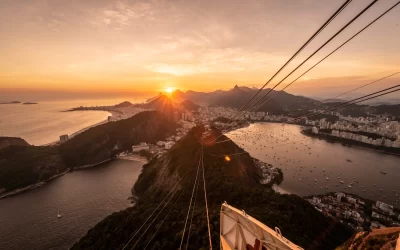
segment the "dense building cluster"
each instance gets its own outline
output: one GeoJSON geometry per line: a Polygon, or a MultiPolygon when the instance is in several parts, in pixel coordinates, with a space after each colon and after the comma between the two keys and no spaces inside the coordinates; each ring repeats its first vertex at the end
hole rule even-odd
{"type": "Polygon", "coordinates": [[[336,193],[332,193],[322,196],[315,196],[307,199],[316,209],[345,223],[357,230],[369,230],[394,226],[400,226],[400,211],[395,209],[394,207],[388,204],[378,201],[375,203],[350,194],[338,192],[336,193]]]}
{"type": "Polygon", "coordinates": [[[380,118],[373,119],[344,117],[341,118],[347,120],[340,120],[334,123],[328,122],[325,118],[317,121],[306,121],[306,125],[313,125],[312,132],[317,135],[321,131],[330,131],[331,136],[352,140],[376,146],[400,148],[400,123],[397,121],[388,121],[388,117],[381,122],[380,118]]]}
{"type": "Polygon", "coordinates": [[[186,135],[188,131],[196,125],[193,121],[182,120],[191,118],[190,119],[194,120],[194,116],[188,113],[188,115],[182,116],[183,119],[178,122],[179,126],[176,130],[176,134],[170,136],[163,141],[159,141],[154,144],[150,144],[143,142],[132,146],[132,152],[122,152],[119,156],[123,158],[134,156],[135,154],[139,154],[146,150],[146,155],[153,157],[158,157],[162,155],[174,146],[176,142],[180,140],[184,136],[186,135]]]}

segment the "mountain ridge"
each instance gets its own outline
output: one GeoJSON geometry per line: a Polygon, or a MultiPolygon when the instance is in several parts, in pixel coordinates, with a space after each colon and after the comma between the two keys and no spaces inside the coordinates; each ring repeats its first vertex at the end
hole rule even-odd
{"type": "Polygon", "coordinates": [[[154,143],[171,135],[175,132],[176,124],[170,121],[161,113],[157,111],[145,111],[127,119],[103,124],[89,129],[77,135],[61,145],[55,146],[49,146],[11,145],[0,150],[0,193],[6,193],[35,184],[48,181],[52,177],[71,169],[90,166],[112,159],[117,153],[131,148],[132,145],[142,142],[147,142],[154,143]]]}
{"type": "MultiPolygon", "coordinates": [[[[173,101],[182,102],[186,100],[205,106],[218,106],[234,108],[238,109],[244,105],[250,98],[258,92],[259,89],[235,85],[231,90],[218,90],[211,92],[200,92],[189,90],[184,92],[177,90],[172,93],[170,97],[173,101]]],[[[316,107],[320,102],[306,97],[293,95],[288,93],[272,90],[267,88],[261,91],[259,95],[249,104],[251,105],[262,96],[271,90],[271,96],[274,96],[274,99],[270,100],[264,105],[258,110],[275,114],[284,114],[291,110],[308,110],[316,107]]],[[[148,102],[153,100],[158,97],[148,99],[148,102]]],[[[265,97],[259,104],[268,99],[265,97]]]]}
{"type": "MultiPolygon", "coordinates": [[[[221,204],[225,202],[240,209],[245,209],[247,213],[265,223],[272,228],[276,226],[280,228],[284,236],[293,242],[307,249],[333,249],[340,245],[352,235],[352,230],[339,222],[325,216],[319,212],[306,201],[299,196],[278,194],[269,187],[258,183],[260,178],[260,173],[251,156],[232,141],[225,144],[208,144],[202,137],[206,131],[202,125],[192,129],[163,156],[150,162],[143,166],[143,170],[132,190],[132,194],[137,197],[135,206],[111,215],[100,222],[72,247],[72,249],[122,249],[125,245],[129,249],[135,244],[138,249],[144,249],[146,245],[150,244],[148,249],[176,249],[179,245],[190,198],[195,180],[196,170],[199,166],[199,152],[203,152],[204,170],[213,246],[219,249],[219,215],[221,204]],[[140,239],[134,234],[157,207],[159,207],[166,195],[174,190],[173,186],[177,186],[176,196],[170,198],[173,202],[163,205],[167,210],[158,212],[160,219],[154,217],[154,225],[147,224],[150,233],[144,233],[140,239]],[[225,155],[241,153],[227,160],[225,155]]],[[[197,201],[194,212],[190,242],[187,249],[206,249],[208,245],[208,239],[203,188],[203,182],[201,178],[198,190],[194,197],[197,201]]],[[[212,128],[210,137],[218,136],[220,132],[212,128]]],[[[227,138],[221,136],[221,141],[227,138]]]]}
{"type": "MultiPolygon", "coordinates": [[[[331,106],[345,102],[345,100],[337,99],[332,100],[314,99],[305,96],[295,95],[282,91],[277,91],[267,88],[262,90],[256,98],[246,106],[251,107],[258,100],[269,92],[271,93],[255,105],[257,107],[264,103],[266,103],[256,110],[266,112],[270,114],[295,116],[307,114],[313,110],[331,106]]],[[[176,102],[181,103],[186,100],[193,102],[202,106],[208,106],[213,107],[218,106],[239,109],[243,106],[258,92],[258,88],[253,88],[235,85],[231,90],[218,90],[210,92],[201,92],[189,90],[185,92],[177,90],[170,94],[170,99],[176,102]]],[[[382,114],[400,117],[399,104],[390,104],[372,105],[365,103],[360,103],[351,105],[341,110],[342,114],[346,116],[351,115],[356,117],[367,116],[369,113],[374,114],[382,114]]],[[[156,97],[148,99],[148,101],[154,100],[156,97]]]]}

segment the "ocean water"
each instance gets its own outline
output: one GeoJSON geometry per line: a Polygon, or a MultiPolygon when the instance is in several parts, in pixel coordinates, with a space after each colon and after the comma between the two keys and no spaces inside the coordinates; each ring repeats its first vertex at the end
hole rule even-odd
{"type": "Polygon", "coordinates": [[[301,127],[296,125],[269,123],[257,123],[245,128],[230,132],[227,136],[247,151],[254,157],[283,170],[284,182],[278,187],[283,191],[303,196],[321,194],[329,192],[341,191],[356,194],[362,197],[385,202],[400,208],[400,156],[397,156],[362,148],[345,146],[339,143],[332,143],[321,139],[313,138],[301,134],[301,127]],[[380,173],[385,171],[387,174],[380,173]]]}
{"type": "Polygon", "coordinates": [[[33,105],[11,104],[4,104],[0,105],[0,136],[20,137],[24,139],[29,143],[33,145],[44,145],[58,140],[60,135],[66,134],[70,135],[80,130],[98,123],[105,121],[110,114],[109,112],[99,111],[87,111],[61,112],[75,107],[84,106],[90,106],[113,105],[121,102],[123,100],[111,100],[70,101],[48,102],[39,102],[39,104],[33,105]]]}
{"type": "Polygon", "coordinates": [[[131,194],[131,189],[139,176],[143,163],[133,161],[117,160],[94,168],[71,172],[50,182],[44,186],[15,196],[0,200],[0,250],[21,250],[25,249],[34,250],[50,249],[55,250],[67,250],[101,220],[112,213],[122,210],[128,207],[130,203],[128,199],[131,194]],[[62,219],[56,218],[59,210],[62,215],[62,219]]]}

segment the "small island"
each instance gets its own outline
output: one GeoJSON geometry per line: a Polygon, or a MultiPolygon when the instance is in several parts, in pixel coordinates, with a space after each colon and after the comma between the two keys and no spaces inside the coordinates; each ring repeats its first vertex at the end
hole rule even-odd
{"type": "Polygon", "coordinates": [[[39,103],[33,102],[24,102],[23,105],[34,105],[39,103]]]}
{"type": "Polygon", "coordinates": [[[21,104],[21,102],[19,101],[13,101],[9,102],[1,102],[0,104],[21,104]]]}

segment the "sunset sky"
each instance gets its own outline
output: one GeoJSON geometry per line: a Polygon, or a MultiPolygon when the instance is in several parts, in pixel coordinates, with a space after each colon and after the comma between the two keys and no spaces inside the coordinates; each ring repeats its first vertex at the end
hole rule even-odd
{"type": "MultiPolygon", "coordinates": [[[[184,90],[209,91],[232,88],[235,84],[259,87],[313,34],[344,1],[334,0],[264,0],[229,0],[224,1],[208,0],[165,0],[142,1],[138,0],[124,1],[98,0],[1,0],[0,5],[0,73],[0,97],[18,95],[18,93],[49,93],[53,96],[60,97],[67,93],[110,95],[128,94],[136,92],[150,94],[164,91],[168,86],[184,90]]],[[[287,92],[309,96],[329,96],[400,70],[400,6],[396,8],[307,75],[287,92]]],[[[395,3],[398,0],[381,0],[313,59],[289,79],[293,79],[395,3]]],[[[338,17],[276,80],[279,80],[370,2],[366,0],[354,0],[338,17]]],[[[378,84],[377,88],[387,87],[400,82],[398,77],[378,84]]],[[[376,89],[370,88],[364,91],[371,91],[376,89]]]]}

